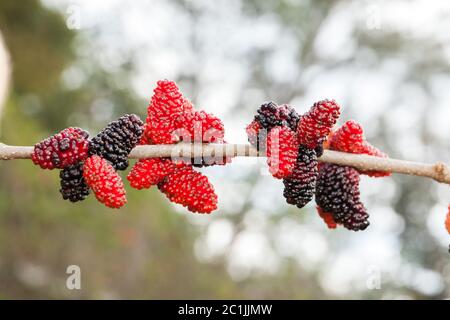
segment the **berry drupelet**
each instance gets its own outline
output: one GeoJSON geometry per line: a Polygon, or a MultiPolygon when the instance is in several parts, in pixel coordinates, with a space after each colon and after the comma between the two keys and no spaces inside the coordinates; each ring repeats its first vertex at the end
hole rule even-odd
{"type": "Polygon", "coordinates": [[[88,154],[88,149],[89,143],[88,139],[89,133],[79,128],[71,127],[65,129],[58,133],[36,144],[33,151],[31,158],[34,164],[38,165],[44,169],[52,169],[57,168],[62,169],[66,167],[77,163],[87,158],[88,154]]]}
{"type": "Polygon", "coordinates": [[[131,151],[139,142],[143,133],[143,123],[137,115],[132,114],[130,115],[124,115],[117,120],[112,122],[90,141],[89,146],[89,155],[98,155],[109,161],[116,170],[125,170],[128,166],[128,156],[131,151]]]}
{"type": "Polygon", "coordinates": [[[80,163],[73,165],[67,167],[60,171],[60,186],[61,184],[60,192],[64,200],[68,200],[72,202],[76,202],[84,200],[90,193],[90,189],[85,182],[83,175],[83,163],[80,163]]]}
{"type": "Polygon", "coordinates": [[[289,177],[283,180],[284,186],[284,190],[283,194],[288,204],[295,205],[299,208],[302,208],[311,201],[314,195],[316,186],[316,182],[318,175],[318,166],[317,157],[315,151],[304,146],[300,146],[298,152],[297,160],[292,173],[289,177]]]}

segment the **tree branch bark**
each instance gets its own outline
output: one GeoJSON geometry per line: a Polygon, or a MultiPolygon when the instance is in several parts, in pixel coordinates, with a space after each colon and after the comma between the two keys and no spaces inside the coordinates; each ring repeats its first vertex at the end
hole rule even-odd
{"type": "MultiPolygon", "coordinates": [[[[397,173],[431,178],[441,183],[450,184],[450,167],[444,163],[440,162],[432,164],[423,163],[387,158],[383,158],[365,155],[352,154],[328,150],[325,150],[324,155],[318,159],[322,162],[350,166],[360,170],[369,171],[379,171],[397,173]]],[[[255,148],[248,144],[192,144],[181,143],[170,145],[150,145],[138,146],[133,149],[129,156],[132,159],[141,159],[159,157],[189,158],[214,157],[220,158],[227,157],[265,157],[264,153],[258,152],[255,148]]],[[[0,160],[29,159],[33,151],[33,147],[29,146],[11,146],[0,143],[0,160]]]]}

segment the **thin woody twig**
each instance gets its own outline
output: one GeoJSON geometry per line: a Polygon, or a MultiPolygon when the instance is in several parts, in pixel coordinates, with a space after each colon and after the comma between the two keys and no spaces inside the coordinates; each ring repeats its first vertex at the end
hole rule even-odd
{"type": "MultiPolygon", "coordinates": [[[[383,158],[365,155],[352,154],[328,150],[325,150],[324,155],[318,159],[322,162],[331,163],[353,167],[360,170],[369,171],[379,171],[397,173],[431,178],[441,183],[450,184],[450,167],[444,163],[440,162],[433,164],[422,163],[388,158],[383,158]]],[[[263,153],[259,152],[249,144],[194,144],[180,143],[171,145],[152,145],[138,146],[133,149],[129,156],[132,159],[141,159],[159,157],[188,157],[192,158],[209,157],[261,157],[265,156],[263,153]]],[[[34,148],[30,146],[11,146],[0,143],[0,160],[26,159],[30,158],[34,148]]]]}

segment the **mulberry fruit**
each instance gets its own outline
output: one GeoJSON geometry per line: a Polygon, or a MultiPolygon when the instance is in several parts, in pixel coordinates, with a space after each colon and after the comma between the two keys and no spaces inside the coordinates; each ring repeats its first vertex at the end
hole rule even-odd
{"type": "Polygon", "coordinates": [[[34,146],[34,150],[31,156],[32,162],[44,169],[52,169],[57,168],[62,169],[66,167],[77,163],[87,158],[88,154],[88,146],[89,144],[88,139],[89,133],[79,128],[71,127],[65,129],[58,133],[38,143],[34,146]]]}
{"type": "Polygon", "coordinates": [[[160,191],[164,193],[168,198],[172,202],[180,204],[188,208],[191,212],[204,213],[209,213],[217,208],[217,196],[211,183],[209,182],[207,177],[200,173],[195,171],[189,166],[187,166],[176,170],[172,173],[165,177],[163,181],[158,184],[160,191]]]}
{"type": "Polygon", "coordinates": [[[245,128],[247,134],[249,143],[253,146],[259,148],[260,143],[258,142],[260,141],[259,138],[260,131],[262,127],[261,126],[258,122],[254,120],[245,128]]]}
{"type": "Polygon", "coordinates": [[[291,106],[286,104],[284,104],[279,106],[278,115],[283,121],[283,125],[284,125],[288,126],[291,130],[296,131],[297,127],[300,117],[296,110],[291,106]]]}
{"type": "Polygon", "coordinates": [[[156,185],[160,182],[169,174],[173,173],[177,165],[169,159],[165,158],[153,158],[149,159],[144,159],[139,161],[134,165],[127,178],[130,183],[131,187],[139,190],[145,188],[149,188],[154,185],[156,185]]]}
{"type": "Polygon", "coordinates": [[[266,150],[266,138],[271,129],[278,126],[288,127],[295,132],[300,117],[294,108],[286,104],[278,106],[273,102],[266,102],[258,109],[253,122],[248,125],[246,129],[249,142],[259,150],[266,150]]]}
{"type": "Polygon", "coordinates": [[[271,129],[267,138],[267,162],[269,166],[269,171],[275,178],[280,179],[287,178],[292,172],[296,163],[298,150],[296,133],[287,127],[278,126],[271,129]]]}
{"type": "Polygon", "coordinates": [[[255,115],[254,120],[260,124],[264,128],[268,131],[277,126],[286,126],[295,131],[300,117],[293,107],[285,104],[280,106],[273,102],[267,102],[262,104],[255,115]]]}
{"type": "Polygon", "coordinates": [[[175,136],[177,141],[193,142],[218,143],[224,138],[224,126],[221,120],[214,115],[201,111],[189,111],[172,117],[175,120],[173,121],[175,129],[173,132],[173,136],[175,136]]]}
{"type": "Polygon", "coordinates": [[[106,160],[96,155],[93,155],[86,160],[83,167],[83,176],[87,184],[93,191],[98,201],[111,208],[120,208],[127,202],[126,198],[126,194],[123,183],[120,177],[116,172],[111,164],[106,160]]]}
{"type": "Polygon", "coordinates": [[[90,188],[87,186],[83,177],[83,163],[78,164],[69,166],[60,171],[60,183],[61,187],[60,192],[64,200],[68,200],[72,202],[76,202],[84,200],[88,196],[90,192],[90,188]]]}
{"type": "Polygon", "coordinates": [[[175,83],[175,82],[167,80],[157,81],[157,86],[154,90],[154,94],[147,109],[148,115],[147,114],[145,136],[151,141],[156,144],[171,144],[177,142],[177,139],[173,132],[177,129],[174,122],[182,113],[192,111],[192,105],[188,100],[184,98],[181,92],[175,83]]]}
{"type": "Polygon", "coordinates": [[[316,201],[318,206],[325,212],[331,213],[335,222],[344,225],[347,229],[355,231],[366,229],[369,225],[368,218],[369,217],[364,206],[360,200],[359,183],[360,179],[358,171],[350,167],[334,165],[335,164],[321,164],[316,189],[316,201]]]}
{"type": "Polygon", "coordinates": [[[254,120],[260,124],[262,128],[264,128],[269,131],[274,127],[283,125],[283,121],[278,116],[278,107],[276,103],[272,102],[267,102],[263,104],[258,108],[257,113],[254,118],[254,120]]]}
{"type": "Polygon", "coordinates": [[[110,162],[116,170],[124,170],[129,166],[128,156],[131,151],[140,141],[143,131],[143,123],[137,115],[132,114],[130,115],[124,115],[117,120],[112,122],[90,141],[89,146],[89,155],[98,155],[110,162]]]}
{"type": "Polygon", "coordinates": [[[181,113],[188,110],[192,109],[192,105],[184,98],[180,90],[174,81],[168,80],[159,80],[154,90],[154,94],[151,99],[151,103],[149,105],[147,109],[148,115],[152,117],[161,118],[169,117],[175,114],[181,113]]]}
{"type": "Polygon", "coordinates": [[[328,227],[330,229],[334,229],[337,227],[337,223],[335,222],[332,214],[328,212],[323,211],[318,205],[316,208],[319,215],[323,220],[328,227]]]}
{"type": "Polygon", "coordinates": [[[323,138],[328,136],[340,115],[340,106],[333,100],[321,100],[323,101],[316,102],[307,113],[301,116],[299,122],[298,120],[297,132],[300,144],[305,145],[311,149],[315,149],[319,143],[323,143],[323,138]]]}
{"type": "MultiPolygon", "coordinates": [[[[360,124],[353,120],[349,120],[340,128],[334,132],[330,140],[330,149],[343,152],[358,154],[363,154],[380,157],[386,158],[388,156],[365,140],[363,128],[360,124]]],[[[389,172],[365,171],[361,171],[361,173],[374,177],[383,177],[391,175],[389,172]]]]}
{"type": "Polygon", "coordinates": [[[311,201],[314,195],[316,186],[316,182],[318,175],[318,166],[317,157],[315,151],[304,146],[300,146],[296,163],[291,175],[283,181],[284,185],[284,190],[283,194],[288,204],[296,205],[298,208],[302,208],[311,201]]]}

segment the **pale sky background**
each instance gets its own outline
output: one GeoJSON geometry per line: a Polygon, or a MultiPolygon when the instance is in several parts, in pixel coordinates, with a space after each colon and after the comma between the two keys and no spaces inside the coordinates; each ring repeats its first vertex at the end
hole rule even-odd
{"type": "MultiPolygon", "coordinates": [[[[442,160],[442,154],[431,153],[414,132],[419,121],[430,121],[434,137],[442,139],[450,137],[450,76],[444,73],[435,75],[430,83],[433,101],[414,83],[409,84],[405,79],[410,61],[395,55],[383,60],[381,67],[371,68],[359,61],[329,70],[321,64],[297,68],[295,52],[298,45],[296,35],[282,25],[275,15],[267,14],[257,17],[249,17],[243,12],[241,0],[189,1],[201,13],[195,21],[180,7],[168,1],[157,0],[151,1],[65,1],[45,0],[46,4],[57,8],[67,15],[69,25],[77,27],[91,40],[87,46],[77,48],[86,57],[94,55],[107,69],[114,70],[122,61],[124,52],[135,51],[139,70],[133,80],[133,87],[139,95],[149,100],[157,80],[165,78],[172,79],[191,74],[199,76],[198,88],[180,85],[183,92],[201,108],[224,119],[227,142],[243,143],[247,141],[244,129],[261,103],[271,99],[295,105],[298,112],[305,112],[317,99],[334,98],[343,106],[343,121],[351,117],[364,125],[369,140],[381,130],[370,119],[388,112],[392,114],[386,128],[393,136],[394,157],[427,162],[442,160]],[[280,101],[278,97],[266,96],[263,90],[249,82],[252,51],[259,48],[275,48],[262,68],[274,82],[304,85],[307,89],[304,95],[298,95],[289,101],[280,101]],[[428,118],[422,120],[420,111],[431,103],[433,107],[428,118]],[[244,97],[244,105],[230,113],[240,95],[244,97]]],[[[210,216],[189,216],[193,223],[204,231],[193,249],[198,258],[206,263],[214,261],[216,257],[226,255],[229,273],[237,281],[262,273],[274,274],[279,270],[281,258],[292,257],[305,269],[319,271],[322,288],[331,293],[341,295],[368,290],[367,284],[374,275],[381,275],[381,286],[387,282],[416,289],[425,294],[433,295],[445,289],[450,280],[450,264],[444,265],[440,271],[426,269],[415,263],[402,260],[399,236],[405,221],[389,204],[398,189],[393,179],[362,179],[362,197],[371,216],[371,225],[366,232],[356,234],[342,229],[330,232],[312,209],[302,213],[283,216],[275,226],[267,221],[287,208],[282,195],[282,184],[266,174],[264,160],[248,159],[235,159],[231,165],[205,169],[219,195],[220,211],[210,216]],[[242,231],[235,238],[235,225],[227,218],[240,211],[248,199],[252,199],[252,208],[246,212],[242,231]],[[246,179],[250,173],[262,175],[254,187],[246,179]]],[[[389,30],[401,33],[417,46],[411,48],[413,59],[423,59],[429,52],[419,46],[423,39],[434,39],[450,65],[450,1],[343,1],[320,30],[313,48],[322,61],[334,62],[356,56],[364,62],[375,59],[369,50],[357,52],[352,34],[357,29],[389,30]]],[[[435,185],[436,204],[423,214],[427,216],[427,228],[436,238],[437,244],[445,251],[450,241],[443,225],[447,205],[450,201],[450,187],[435,185]]],[[[65,72],[63,79],[68,86],[77,87],[84,77],[76,65],[65,72]]],[[[408,298],[389,291],[384,298],[408,298]]],[[[183,215],[185,210],[173,207],[183,215]]],[[[294,4],[302,0],[289,0],[294,4]]]]}

